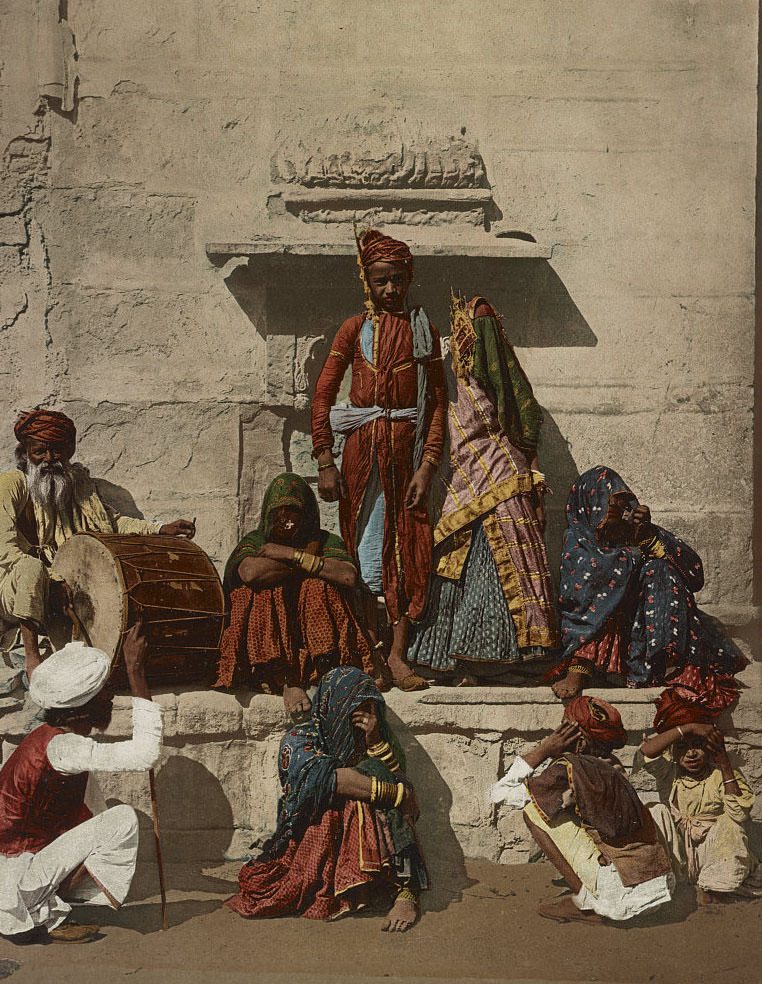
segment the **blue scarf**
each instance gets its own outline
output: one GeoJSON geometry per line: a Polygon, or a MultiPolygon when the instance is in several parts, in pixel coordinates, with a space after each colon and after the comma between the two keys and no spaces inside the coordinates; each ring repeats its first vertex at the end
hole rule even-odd
{"type": "Polygon", "coordinates": [[[350,715],[367,699],[375,701],[383,740],[391,741],[400,766],[404,769],[401,753],[385,722],[383,697],[369,676],[357,668],[341,666],[330,671],[321,679],[312,703],[311,717],[308,721],[289,730],[281,742],[278,765],[282,793],[278,805],[278,824],[275,832],[263,848],[263,858],[277,857],[292,839],[300,839],[307,827],[319,820],[323,813],[331,804],[336,791],[336,769],[348,766],[356,753],[355,732],[350,715]]]}

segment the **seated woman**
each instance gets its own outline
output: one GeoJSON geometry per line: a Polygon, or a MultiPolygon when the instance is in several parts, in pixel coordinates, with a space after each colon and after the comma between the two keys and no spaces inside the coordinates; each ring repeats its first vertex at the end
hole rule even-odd
{"type": "Polygon", "coordinates": [[[623,768],[611,751],[625,745],[626,737],[619,712],[605,701],[581,695],[573,699],[565,709],[562,723],[554,732],[523,756],[516,756],[507,774],[491,789],[491,800],[524,809],[524,818],[532,837],[575,894],[557,901],[541,903],[537,908],[539,915],[561,922],[576,921],[601,922],[603,917],[622,922],[671,900],[675,880],[667,855],[660,844],[654,822],[624,774],[623,768]],[[535,774],[539,765],[548,759],[552,761],[540,775],[535,774]]]}
{"type": "Polygon", "coordinates": [[[307,483],[299,475],[284,473],[273,479],[264,496],[259,527],[242,539],[227,562],[223,586],[229,598],[230,621],[223,635],[215,687],[232,688],[245,685],[283,694],[286,710],[297,717],[309,714],[310,702],[304,690],[333,666],[351,664],[373,672],[371,646],[348,602],[345,591],[356,586],[358,573],[340,538],[321,529],[317,499],[307,483]]]}
{"type": "Polygon", "coordinates": [[[225,904],[245,918],[260,918],[289,915],[328,920],[367,906],[373,889],[384,892],[394,900],[381,929],[404,932],[419,918],[418,893],[429,886],[413,826],[419,812],[412,786],[402,773],[405,758],[384,718],[384,700],[370,677],[353,667],[339,667],[329,672],[319,683],[309,721],[290,730],[281,741],[279,760],[280,797],[276,832],[265,844],[260,858],[246,863],[239,874],[239,893],[225,904]]]}
{"type": "Polygon", "coordinates": [[[447,495],[434,535],[438,559],[422,621],[414,630],[408,660],[466,686],[511,671],[521,674],[536,672],[537,661],[552,654],[559,644],[552,583],[543,537],[545,480],[539,470],[537,444],[542,414],[528,381],[492,307],[480,296],[468,303],[453,296],[450,346],[458,391],[448,410],[451,474],[446,481],[447,495]]]}
{"type": "Polygon", "coordinates": [[[584,473],[573,485],[566,506],[567,524],[563,540],[560,590],[562,661],[548,676],[556,696],[563,699],[578,695],[593,677],[610,675],[634,688],[666,684],[682,696],[719,712],[737,699],[738,686],[733,676],[747,664],[745,657],[714,628],[710,620],[697,607],[693,594],[704,586],[702,562],[695,552],[670,532],[651,523],[649,507],[642,505],[617,473],[606,467],[596,467],[584,473]]]}
{"type": "Polygon", "coordinates": [[[697,900],[702,904],[740,900],[762,895],[762,869],[751,850],[745,826],[754,803],[754,795],[741,772],[732,768],[721,731],[711,724],[711,716],[698,706],[667,692],[660,699],[654,724],[657,734],[642,743],[636,766],[641,765],[655,777],[661,802],[650,808],[672,856],[674,869],[697,887],[697,900]]]}

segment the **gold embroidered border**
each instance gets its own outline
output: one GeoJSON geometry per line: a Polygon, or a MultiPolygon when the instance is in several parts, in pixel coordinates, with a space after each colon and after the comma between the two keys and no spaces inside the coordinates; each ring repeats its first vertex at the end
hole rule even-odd
{"type": "MultiPolygon", "coordinates": [[[[501,503],[523,492],[530,492],[532,488],[532,479],[530,474],[515,475],[501,482],[456,510],[440,519],[434,531],[434,544],[440,543],[459,529],[471,523],[501,503]]],[[[497,522],[496,517],[491,517],[492,521],[497,522]]]]}
{"type": "Polygon", "coordinates": [[[515,627],[518,647],[523,648],[531,644],[524,606],[524,600],[519,578],[509,550],[506,546],[494,515],[490,515],[484,519],[483,524],[486,536],[497,567],[499,578],[508,607],[515,627]]]}

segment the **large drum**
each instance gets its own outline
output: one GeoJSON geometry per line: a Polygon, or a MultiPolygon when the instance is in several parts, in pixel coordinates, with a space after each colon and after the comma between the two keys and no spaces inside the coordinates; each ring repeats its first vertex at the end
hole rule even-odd
{"type": "MultiPolygon", "coordinates": [[[[225,607],[223,591],[217,571],[203,550],[187,539],[172,536],[77,533],[59,547],[51,569],[62,576],[72,590],[74,608],[90,644],[112,655],[111,683],[120,688],[129,685],[122,656],[123,637],[138,618],[142,617],[149,646],[147,677],[150,685],[209,682],[218,660],[225,607]]],[[[58,648],[71,639],[72,627],[68,619],[57,619],[47,627],[53,645],[58,648]]]]}

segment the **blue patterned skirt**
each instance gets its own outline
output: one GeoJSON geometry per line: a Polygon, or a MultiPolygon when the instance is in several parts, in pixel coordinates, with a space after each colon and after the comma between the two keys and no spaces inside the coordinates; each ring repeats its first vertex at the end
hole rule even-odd
{"type": "Polygon", "coordinates": [[[482,521],[473,524],[469,551],[459,579],[455,581],[434,575],[431,579],[427,604],[420,622],[411,627],[411,640],[406,659],[410,662],[442,672],[454,671],[460,660],[476,664],[469,668],[477,674],[499,673],[508,664],[515,664],[548,656],[554,651],[542,646],[519,648],[513,623],[482,521]]]}

